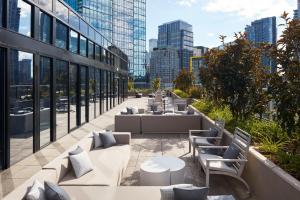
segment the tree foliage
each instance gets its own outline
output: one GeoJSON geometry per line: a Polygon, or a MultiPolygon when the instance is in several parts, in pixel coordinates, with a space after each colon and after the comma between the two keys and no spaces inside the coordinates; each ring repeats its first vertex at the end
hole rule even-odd
{"type": "Polygon", "coordinates": [[[152,82],[152,87],[153,91],[158,91],[156,90],[160,89],[161,85],[161,79],[159,78],[155,78],[152,82]]]}
{"type": "Polygon", "coordinates": [[[190,88],[193,86],[193,81],[194,83],[195,78],[192,72],[185,70],[187,69],[182,69],[179,73],[175,80],[174,81],[175,88],[184,91],[185,93],[189,93],[190,88]]]}
{"type": "Polygon", "coordinates": [[[200,72],[200,78],[209,98],[220,104],[229,106],[230,109],[234,117],[244,119],[255,113],[262,113],[265,111],[268,100],[265,88],[267,83],[267,75],[264,68],[261,63],[261,55],[262,51],[261,48],[252,45],[247,39],[245,34],[239,33],[235,35],[235,42],[226,45],[224,41],[225,36],[220,36],[224,48],[220,49],[211,49],[204,57],[204,65],[207,67],[201,67],[200,72]]]}
{"type": "Polygon", "coordinates": [[[133,80],[129,78],[128,83],[128,91],[133,91],[134,89],[134,81],[133,80]]]}
{"type": "Polygon", "coordinates": [[[286,12],[281,16],[285,21],[285,29],[282,34],[276,45],[271,47],[272,55],[277,62],[279,66],[277,72],[273,73],[271,78],[270,85],[270,92],[272,96],[276,103],[278,120],[281,122],[281,126],[290,134],[293,132],[300,132],[300,57],[300,20],[295,19],[291,20],[286,12]]]}

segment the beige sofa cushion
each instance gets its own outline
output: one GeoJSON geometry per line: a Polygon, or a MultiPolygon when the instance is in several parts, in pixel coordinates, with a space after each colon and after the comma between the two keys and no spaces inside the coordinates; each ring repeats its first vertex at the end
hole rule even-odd
{"type": "Polygon", "coordinates": [[[40,171],[25,182],[19,186],[4,198],[4,200],[20,200],[24,198],[27,193],[29,188],[33,185],[34,180],[37,180],[43,184],[45,180],[53,183],[56,183],[56,174],[55,170],[51,169],[46,169],[48,170],[42,170],[40,171]]]}

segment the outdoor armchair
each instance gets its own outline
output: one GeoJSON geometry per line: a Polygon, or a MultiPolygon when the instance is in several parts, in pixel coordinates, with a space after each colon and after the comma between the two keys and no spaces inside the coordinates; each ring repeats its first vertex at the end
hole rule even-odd
{"type": "Polygon", "coordinates": [[[251,136],[243,130],[236,128],[233,138],[232,143],[228,146],[199,146],[198,149],[199,153],[198,156],[198,160],[206,176],[206,187],[209,187],[209,178],[211,174],[227,175],[237,179],[243,183],[247,189],[249,195],[250,191],[249,185],[241,178],[242,174],[247,161],[247,157],[249,149],[251,142],[251,136]],[[219,153],[230,148],[232,146],[237,149],[237,156],[233,158],[229,159],[224,158],[224,153],[219,153]],[[211,152],[207,153],[208,148],[210,150],[216,150],[220,152],[216,154],[212,154],[211,152]]]}

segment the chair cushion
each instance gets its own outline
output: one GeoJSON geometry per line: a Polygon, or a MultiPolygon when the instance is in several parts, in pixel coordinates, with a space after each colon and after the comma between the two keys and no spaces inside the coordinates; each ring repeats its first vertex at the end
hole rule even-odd
{"type": "MultiPolygon", "coordinates": [[[[226,165],[223,161],[211,161],[210,164],[210,169],[218,171],[222,171],[232,173],[237,174],[237,173],[236,169],[232,166],[230,166],[226,165]]],[[[223,159],[223,157],[221,156],[210,154],[206,154],[200,153],[199,156],[199,160],[204,167],[206,168],[206,160],[209,159],[223,159]]]]}
{"type": "Polygon", "coordinates": [[[174,188],[174,200],[206,200],[207,198],[208,192],[208,188],[206,187],[190,187],[186,188],[174,188]]]}
{"type": "Polygon", "coordinates": [[[172,190],[176,187],[177,188],[185,188],[194,186],[191,184],[179,184],[177,185],[165,186],[161,188],[160,189],[161,196],[161,200],[174,200],[174,190],[172,190]]]}
{"type": "Polygon", "coordinates": [[[79,154],[70,156],[70,160],[72,164],[73,169],[77,178],[78,178],[89,172],[93,170],[93,166],[89,157],[87,153],[87,152],[83,151],[85,152],[83,152],[79,154]]]}
{"type": "MultiPolygon", "coordinates": [[[[237,159],[240,153],[240,149],[234,144],[231,144],[228,149],[224,152],[223,158],[226,159],[237,159]]],[[[231,166],[234,164],[231,162],[225,162],[226,165],[231,166]]]]}
{"type": "Polygon", "coordinates": [[[186,105],[184,104],[178,104],[178,111],[185,111],[186,107],[186,105]]]}
{"type": "Polygon", "coordinates": [[[195,113],[194,109],[193,109],[189,107],[187,111],[187,115],[194,115],[195,113]]]}
{"type": "Polygon", "coordinates": [[[93,136],[94,144],[94,148],[97,148],[103,146],[103,144],[99,134],[99,132],[93,131],[93,136]]]}
{"type": "Polygon", "coordinates": [[[214,144],[210,142],[209,143],[208,139],[202,138],[198,137],[200,138],[196,138],[195,140],[195,144],[199,146],[211,146],[214,144]]]}
{"type": "Polygon", "coordinates": [[[79,154],[83,152],[83,150],[80,146],[76,146],[78,147],[74,150],[69,152],[69,156],[74,155],[75,155],[79,154]]]}
{"type": "Polygon", "coordinates": [[[52,200],[71,200],[70,196],[67,194],[65,190],[58,186],[52,183],[46,181],[44,184],[45,190],[45,194],[47,199],[52,200]]]}
{"type": "Polygon", "coordinates": [[[27,194],[25,199],[28,200],[46,200],[45,193],[44,185],[37,180],[35,180],[32,186],[27,194]]]}
{"type": "Polygon", "coordinates": [[[100,134],[101,140],[103,144],[104,148],[108,148],[113,146],[117,144],[116,140],[114,136],[110,130],[109,132],[101,133],[100,134]]]}
{"type": "MultiPolygon", "coordinates": [[[[217,137],[219,132],[216,128],[211,128],[207,135],[209,137],[217,137]]],[[[209,143],[215,143],[216,140],[214,139],[207,139],[209,143]]]]}

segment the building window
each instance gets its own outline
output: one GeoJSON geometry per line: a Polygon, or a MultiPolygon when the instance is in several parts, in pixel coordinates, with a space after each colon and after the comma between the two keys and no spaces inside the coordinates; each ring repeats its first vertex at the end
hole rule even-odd
{"type": "Polygon", "coordinates": [[[50,139],[51,129],[50,131],[51,123],[50,125],[51,119],[51,109],[50,105],[51,100],[50,89],[51,75],[50,71],[51,67],[51,59],[46,57],[41,57],[40,62],[40,114],[40,147],[41,147],[49,143],[50,143],[50,139]]]}
{"type": "Polygon", "coordinates": [[[40,19],[39,23],[40,29],[40,41],[47,43],[51,43],[52,34],[50,33],[52,33],[51,28],[52,30],[51,25],[52,24],[51,21],[52,21],[50,16],[44,13],[45,12],[40,12],[40,19]]]}
{"type": "Polygon", "coordinates": [[[68,8],[61,3],[62,2],[56,1],[56,13],[59,19],[63,20],[64,22],[68,23],[68,8]]]}
{"type": "Polygon", "coordinates": [[[87,122],[86,114],[87,104],[87,71],[87,67],[81,66],[80,69],[80,82],[81,80],[80,87],[81,88],[80,91],[81,95],[80,99],[81,117],[81,124],[87,122]]]}
{"type": "Polygon", "coordinates": [[[95,88],[96,84],[95,79],[95,70],[92,66],[90,69],[89,67],[89,121],[93,120],[95,117],[95,101],[96,103],[95,94],[95,88]]]}
{"type": "Polygon", "coordinates": [[[80,55],[87,57],[87,39],[81,35],[80,36],[80,55]]]}
{"type": "Polygon", "coordinates": [[[56,26],[56,38],[55,45],[60,48],[67,49],[68,32],[68,30],[67,26],[66,26],[61,23],[57,21],[56,26]]]}
{"type": "Polygon", "coordinates": [[[90,59],[94,59],[94,43],[90,41],[88,43],[88,56],[90,59]]]}
{"type": "Polygon", "coordinates": [[[100,46],[99,45],[95,45],[95,60],[100,61],[101,61],[100,58],[100,46]]]}
{"type": "Polygon", "coordinates": [[[9,29],[13,30],[27,36],[31,36],[31,32],[32,26],[31,27],[32,22],[31,18],[32,6],[22,0],[9,0],[9,29]]]}
{"type": "Polygon", "coordinates": [[[100,90],[101,84],[100,85],[101,80],[101,76],[100,69],[96,69],[95,73],[96,89],[96,96],[95,94],[96,98],[96,116],[98,116],[102,113],[100,113],[100,108],[101,110],[100,106],[101,98],[100,100],[101,92],[100,90]]]}
{"type": "Polygon", "coordinates": [[[69,110],[70,120],[70,130],[71,130],[77,127],[77,87],[78,83],[77,78],[77,65],[71,64],[69,68],[69,84],[70,82],[69,89],[70,106],[69,110]]]}
{"type": "Polygon", "coordinates": [[[4,1],[2,0],[0,0],[0,27],[3,27],[3,18],[4,12],[2,11],[4,11],[3,7],[4,9],[4,1]]]}
{"type": "Polygon", "coordinates": [[[15,50],[11,50],[9,56],[10,62],[9,71],[10,69],[9,92],[9,130],[8,130],[10,138],[10,163],[11,165],[23,159],[33,153],[33,114],[34,110],[33,107],[34,103],[33,96],[33,54],[19,51],[15,50]]]}
{"type": "Polygon", "coordinates": [[[74,12],[70,11],[69,14],[69,21],[71,26],[76,29],[79,30],[79,18],[74,12]]]}
{"type": "Polygon", "coordinates": [[[74,53],[78,53],[78,33],[72,30],[70,32],[70,43],[69,50],[74,53]]]}
{"type": "Polygon", "coordinates": [[[56,100],[56,137],[57,139],[62,137],[68,133],[68,106],[69,102],[68,93],[68,63],[64,61],[57,60],[56,63],[56,70],[55,68],[56,76],[56,86],[55,90],[56,100]]]}

